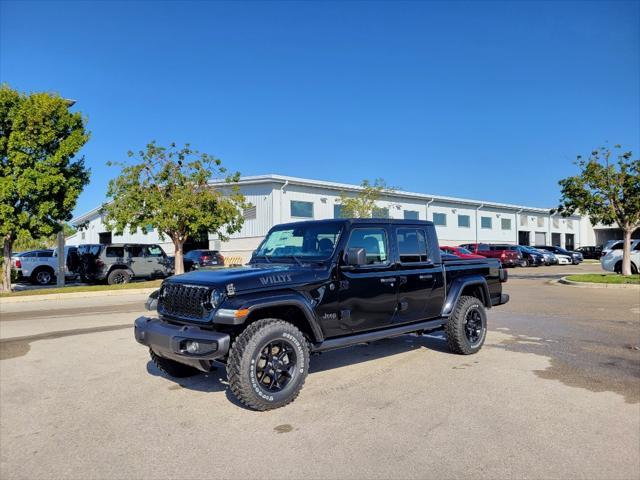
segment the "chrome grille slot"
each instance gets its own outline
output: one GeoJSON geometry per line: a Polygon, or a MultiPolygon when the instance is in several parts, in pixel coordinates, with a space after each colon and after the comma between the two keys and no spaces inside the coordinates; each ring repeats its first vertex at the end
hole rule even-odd
{"type": "Polygon", "coordinates": [[[209,301],[210,288],[201,286],[178,284],[164,284],[161,289],[158,302],[158,306],[160,313],[174,317],[191,320],[205,320],[209,312],[206,307],[209,301]]]}

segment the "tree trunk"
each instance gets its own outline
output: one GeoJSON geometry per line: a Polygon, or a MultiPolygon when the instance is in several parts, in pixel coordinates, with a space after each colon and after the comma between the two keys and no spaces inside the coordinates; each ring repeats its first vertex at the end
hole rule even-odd
{"type": "Polygon", "coordinates": [[[180,274],[184,273],[184,269],[183,250],[184,240],[174,239],[174,253],[175,257],[174,264],[174,268],[175,274],[180,274]]]}
{"type": "Polygon", "coordinates": [[[11,260],[13,241],[10,236],[5,236],[3,243],[3,249],[2,276],[2,282],[0,286],[0,292],[6,293],[11,291],[11,260]]]}
{"type": "Polygon", "coordinates": [[[631,275],[631,249],[631,238],[633,231],[633,227],[626,227],[624,230],[623,250],[622,269],[622,275],[626,276],[631,275]]]}

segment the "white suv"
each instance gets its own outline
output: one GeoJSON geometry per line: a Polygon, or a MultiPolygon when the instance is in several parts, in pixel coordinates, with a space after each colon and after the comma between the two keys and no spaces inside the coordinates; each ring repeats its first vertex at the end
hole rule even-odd
{"type": "MultiPolygon", "coordinates": [[[[601,257],[600,261],[601,265],[604,270],[619,273],[622,271],[622,261],[623,253],[622,244],[620,247],[611,250],[603,256],[601,257]]],[[[633,240],[631,246],[631,272],[634,274],[638,274],[640,267],[640,240],[633,240]]],[[[617,247],[617,244],[613,246],[617,247]]]]}

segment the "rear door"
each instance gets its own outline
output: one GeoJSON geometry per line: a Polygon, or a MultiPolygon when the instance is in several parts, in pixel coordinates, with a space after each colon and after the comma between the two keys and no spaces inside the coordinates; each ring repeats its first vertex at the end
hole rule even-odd
{"type": "Polygon", "coordinates": [[[409,227],[395,227],[395,239],[398,258],[397,268],[398,280],[398,313],[394,319],[394,323],[405,323],[438,317],[444,302],[444,275],[441,263],[433,263],[439,257],[429,249],[428,233],[423,226],[409,227]]]}
{"type": "Polygon", "coordinates": [[[153,262],[148,262],[145,255],[146,251],[146,246],[142,245],[125,245],[125,252],[129,266],[134,273],[134,277],[148,277],[152,275],[154,268],[153,262]]]}
{"type": "Polygon", "coordinates": [[[350,248],[365,248],[367,261],[366,265],[353,268],[345,267],[341,268],[341,276],[339,296],[340,300],[340,325],[347,331],[341,332],[369,330],[390,325],[396,312],[397,300],[397,274],[391,261],[390,252],[390,231],[386,226],[382,225],[359,227],[352,229],[344,251],[350,248]]]}

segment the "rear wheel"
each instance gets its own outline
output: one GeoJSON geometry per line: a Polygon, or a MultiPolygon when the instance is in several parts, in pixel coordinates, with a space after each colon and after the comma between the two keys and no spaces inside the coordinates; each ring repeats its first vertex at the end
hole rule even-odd
{"type": "Polygon", "coordinates": [[[51,283],[55,277],[54,272],[51,268],[47,267],[40,267],[35,270],[30,277],[30,281],[35,284],[40,285],[47,285],[51,283]]]}
{"type": "Polygon", "coordinates": [[[152,360],[158,369],[171,377],[180,378],[184,378],[196,375],[202,373],[198,369],[160,356],[150,349],[150,355],[152,360]]]}
{"type": "Polygon", "coordinates": [[[126,270],[122,269],[113,269],[109,274],[107,278],[107,282],[109,285],[120,284],[124,284],[129,283],[130,279],[130,275],[126,270]]]}
{"type": "Polygon", "coordinates": [[[461,296],[454,310],[445,325],[445,331],[449,348],[455,353],[467,355],[475,353],[480,350],[486,338],[487,326],[487,318],[485,308],[481,300],[475,297],[465,296],[461,296]]]}
{"type": "Polygon", "coordinates": [[[277,319],[263,319],[250,324],[237,338],[231,347],[227,363],[227,376],[231,390],[240,402],[253,409],[263,411],[277,408],[287,405],[297,397],[307,376],[309,364],[309,349],[306,338],[298,328],[287,322],[277,319]]]}

